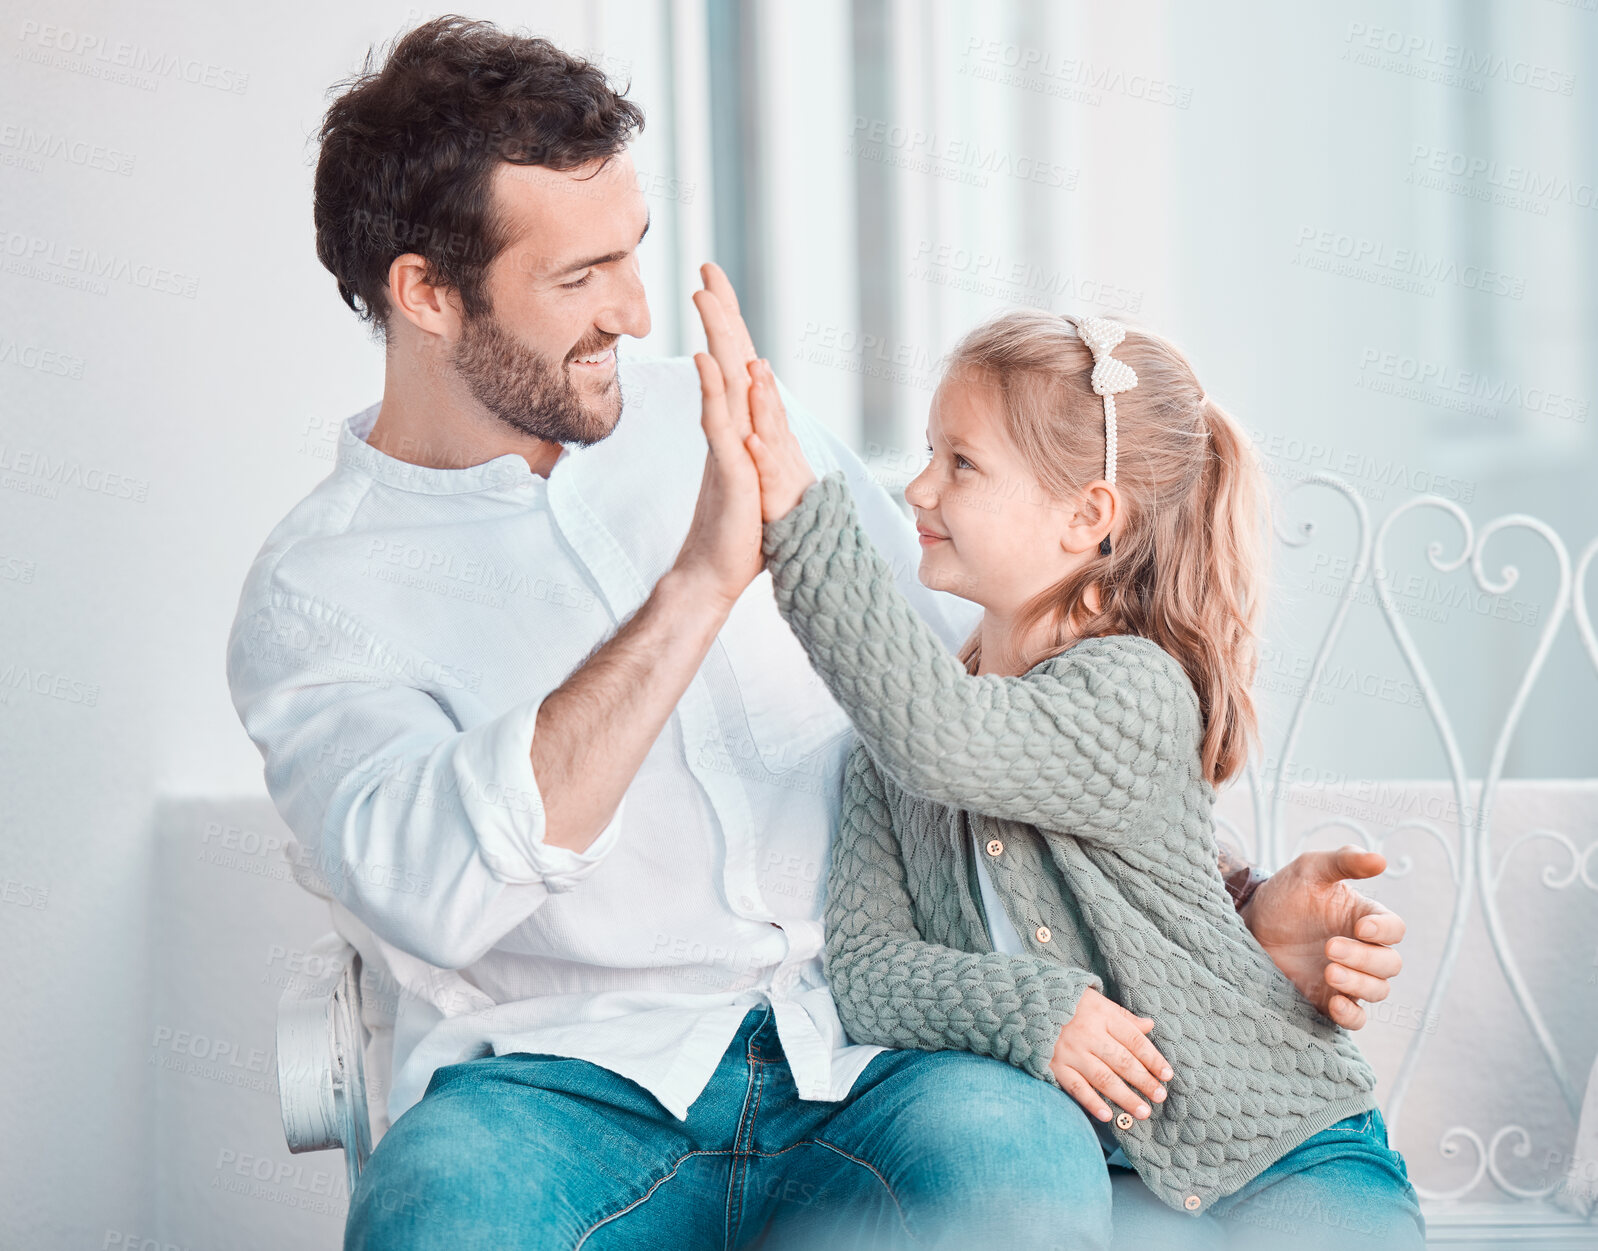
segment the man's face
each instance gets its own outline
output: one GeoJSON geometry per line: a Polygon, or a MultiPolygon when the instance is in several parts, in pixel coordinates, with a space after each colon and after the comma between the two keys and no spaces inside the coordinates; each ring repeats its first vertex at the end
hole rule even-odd
{"type": "Polygon", "coordinates": [[[510,232],[511,242],[490,265],[485,288],[492,311],[465,319],[449,359],[474,397],[497,419],[522,433],[550,442],[587,446],[611,434],[622,411],[615,346],[621,334],[643,337],[651,322],[636,253],[650,220],[629,153],[624,152],[608,160],[565,171],[500,163],[491,182],[492,197],[510,232]]]}

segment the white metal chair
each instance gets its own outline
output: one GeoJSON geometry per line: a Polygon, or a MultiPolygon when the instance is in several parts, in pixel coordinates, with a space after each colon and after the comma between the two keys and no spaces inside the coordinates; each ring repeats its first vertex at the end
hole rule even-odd
{"type": "Polygon", "coordinates": [[[286,987],[278,1008],[277,1047],[280,1100],[285,1137],[291,1153],[343,1148],[351,1194],[372,1148],[364,1059],[368,1036],[361,1019],[360,954],[340,935],[332,932],[316,942],[308,954],[315,961],[317,972],[286,987]]]}

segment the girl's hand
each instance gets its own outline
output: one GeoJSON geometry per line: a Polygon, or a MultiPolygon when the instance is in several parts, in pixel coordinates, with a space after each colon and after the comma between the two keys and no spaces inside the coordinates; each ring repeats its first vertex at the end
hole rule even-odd
{"type": "Polygon", "coordinates": [[[762,518],[764,522],[779,520],[793,508],[816,478],[789,426],[774,376],[767,361],[762,358],[750,365],[751,384],[748,398],[753,432],[744,440],[759,474],[762,518]]]}
{"type": "Polygon", "coordinates": [[[1164,1100],[1166,1092],[1160,1081],[1169,1081],[1174,1074],[1165,1059],[1145,1036],[1153,1027],[1153,1020],[1136,1016],[1090,987],[1083,991],[1073,1018],[1063,1027],[1051,1061],[1051,1069],[1062,1088],[1102,1122],[1110,1119],[1111,1113],[1100,1093],[1139,1119],[1148,1118],[1151,1109],[1130,1088],[1135,1087],[1156,1103],[1164,1100]]]}

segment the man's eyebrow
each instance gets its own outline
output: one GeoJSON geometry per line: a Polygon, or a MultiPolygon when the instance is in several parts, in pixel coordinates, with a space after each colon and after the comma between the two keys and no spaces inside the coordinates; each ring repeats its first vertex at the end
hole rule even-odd
{"type": "MultiPolygon", "coordinates": [[[[554,279],[580,270],[614,262],[623,259],[630,253],[630,250],[614,252],[601,256],[576,262],[550,275],[554,279]]],[[[641,244],[651,225],[652,216],[646,216],[646,222],[637,242],[641,244]]]]}

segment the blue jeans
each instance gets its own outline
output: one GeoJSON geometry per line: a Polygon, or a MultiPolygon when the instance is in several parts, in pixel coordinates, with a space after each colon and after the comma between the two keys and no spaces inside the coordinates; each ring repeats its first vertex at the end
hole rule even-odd
{"type": "Polygon", "coordinates": [[[707,1086],[681,1123],[640,1086],[588,1061],[529,1053],[487,1057],[440,1068],[420,1101],[399,1117],[377,1146],[350,1201],[345,1250],[463,1251],[760,1248],[764,1251],[947,1247],[1098,1249],[1110,1243],[1110,1179],[1092,1123],[1073,1100],[1008,1063],[962,1051],[892,1050],[874,1057],[843,1101],[800,1101],[767,1006],[750,1010],[707,1086]]]}
{"type": "Polygon", "coordinates": [[[1306,1140],[1234,1193],[1216,1202],[1196,1221],[1160,1202],[1131,1169],[1115,1166],[1126,1157],[1111,1155],[1116,1247],[1155,1247],[1180,1251],[1272,1251],[1287,1247],[1297,1251],[1401,1251],[1424,1248],[1424,1221],[1402,1157],[1388,1146],[1385,1125],[1378,1110],[1344,1119],[1306,1140]]]}
{"type": "Polygon", "coordinates": [[[1423,1223],[1400,1156],[1388,1149],[1379,1112],[1348,1119],[1315,1136],[1199,1218],[1166,1206],[1130,1170],[1109,1166],[1094,1123],[1071,1097],[1004,1062],[959,1051],[892,1050],[873,1058],[842,1102],[799,1100],[768,1007],[751,1009],[685,1123],[678,1121],[639,1085],[584,1060],[514,1053],[439,1068],[422,1099],[395,1122],[376,1148],[351,1200],[344,1251],[513,1251],[517,1248],[758,1248],[762,1251],[952,1247],[1097,1249],[1292,1248],[1421,1247],[1423,1223]]]}

